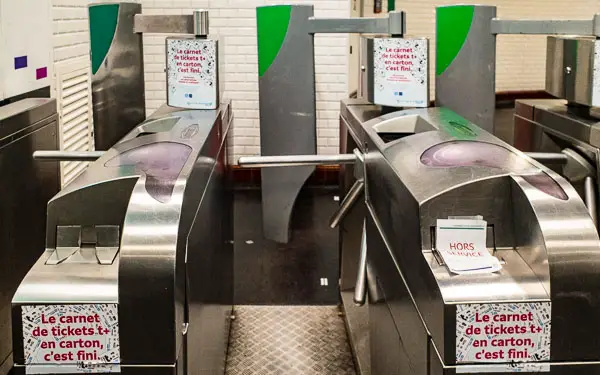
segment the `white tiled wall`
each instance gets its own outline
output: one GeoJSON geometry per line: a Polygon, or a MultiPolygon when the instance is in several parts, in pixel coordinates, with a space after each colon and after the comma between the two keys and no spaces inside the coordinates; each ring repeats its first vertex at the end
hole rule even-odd
{"type": "MultiPolygon", "coordinates": [[[[314,4],[316,17],[343,17],[349,15],[351,0],[137,0],[142,2],[146,14],[173,14],[190,12],[194,9],[205,8],[210,10],[211,32],[220,37],[224,51],[224,79],[223,86],[226,96],[233,99],[236,119],[233,132],[233,156],[259,154],[257,70],[255,6],[280,3],[314,4]]],[[[344,35],[319,35],[315,39],[317,83],[318,144],[320,153],[336,153],[338,141],[338,117],[339,100],[347,95],[348,38],[344,35]]],[[[544,80],[545,40],[544,36],[501,36],[498,44],[497,91],[542,89],[544,80]]],[[[54,5],[55,59],[64,63],[76,57],[87,56],[89,48],[88,39],[87,8],[88,0],[52,0],[54,5]]],[[[575,0],[571,1],[555,0],[477,0],[482,4],[497,4],[499,17],[514,18],[588,18],[600,11],[600,0],[575,0]]],[[[148,111],[152,111],[165,101],[164,82],[164,57],[163,36],[145,36],[147,104],[148,111]]],[[[408,13],[407,27],[409,35],[434,37],[435,23],[435,6],[457,3],[453,0],[396,0],[396,6],[408,13]]],[[[373,0],[365,0],[365,16],[372,16],[373,0]]],[[[432,39],[432,71],[435,44],[432,39]]]]}
{"type": "MultiPolygon", "coordinates": [[[[347,17],[349,13],[349,0],[307,0],[285,1],[263,0],[137,0],[143,4],[144,14],[187,14],[198,8],[209,9],[210,15],[211,34],[218,36],[224,53],[222,86],[225,97],[232,99],[235,118],[233,133],[232,152],[234,158],[243,155],[260,154],[259,131],[258,86],[255,7],[281,3],[314,4],[316,17],[347,17]]],[[[338,122],[339,100],[347,96],[347,58],[348,38],[344,35],[320,35],[315,38],[317,104],[318,149],[320,153],[336,153],[338,144],[338,122]]],[[[55,51],[56,61],[68,59],[87,54],[89,49],[88,39],[87,8],[88,0],[54,0],[55,51]]],[[[147,34],[144,38],[145,47],[145,79],[148,114],[165,102],[164,36],[147,34]]]]}

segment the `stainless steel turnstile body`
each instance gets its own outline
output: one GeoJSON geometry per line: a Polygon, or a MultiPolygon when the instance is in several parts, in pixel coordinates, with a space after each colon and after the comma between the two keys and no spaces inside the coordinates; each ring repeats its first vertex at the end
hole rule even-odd
{"type": "MultiPolygon", "coordinates": [[[[554,163],[550,162],[546,165],[564,176],[576,189],[582,197],[586,198],[586,188],[594,193],[594,203],[600,198],[598,187],[600,156],[600,113],[597,108],[584,107],[576,105],[571,105],[564,99],[532,99],[517,101],[515,106],[514,125],[514,146],[523,152],[541,152],[564,153],[568,157],[566,162],[554,163]]],[[[590,206],[590,211],[598,215],[597,203],[590,206]]]]}
{"type": "Polygon", "coordinates": [[[374,106],[361,108],[341,112],[355,118],[346,124],[360,123],[360,127],[354,129],[359,142],[364,139],[367,219],[369,310],[372,374],[450,374],[480,372],[505,373],[510,364],[467,363],[457,360],[457,309],[462,305],[551,303],[551,339],[548,371],[553,374],[600,374],[597,336],[600,332],[598,296],[600,292],[600,241],[585,204],[571,185],[557,174],[447,109],[441,108],[400,111],[362,122],[356,120],[378,109],[374,106]],[[488,246],[504,263],[501,272],[481,275],[456,275],[449,272],[436,252],[432,231],[438,218],[481,215],[488,221],[488,246]]]}
{"type": "MultiPolygon", "coordinates": [[[[227,172],[226,139],[231,117],[230,104],[224,104],[219,110],[209,111],[180,110],[165,106],[126,136],[48,203],[48,216],[46,230],[46,250],[24,279],[13,299],[13,330],[16,373],[25,373],[22,312],[23,306],[79,304],[118,304],[118,320],[121,372],[125,374],[179,374],[223,373],[233,296],[232,271],[233,266],[231,210],[227,172]]],[[[60,363],[48,363],[47,367],[60,369],[60,363]]]]}
{"type": "Polygon", "coordinates": [[[522,151],[552,153],[563,157],[545,161],[547,165],[568,180],[585,200],[591,216],[598,226],[598,167],[600,159],[600,113],[598,109],[600,102],[599,92],[597,88],[600,77],[597,69],[600,45],[595,37],[576,36],[556,37],[551,36],[547,38],[546,59],[546,78],[545,91],[560,99],[516,100],[515,107],[513,138],[514,146],[522,151]]]}
{"type": "Polygon", "coordinates": [[[29,98],[3,106],[0,110],[0,169],[4,176],[0,185],[0,193],[2,200],[0,207],[0,262],[1,266],[0,273],[0,375],[8,374],[12,366],[11,311],[11,298],[25,275],[38,258],[44,243],[45,213],[44,209],[46,202],[60,190],[60,172],[58,164],[42,163],[31,158],[32,149],[51,150],[58,148],[58,126],[55,100],[46,98],[29,98]]]}

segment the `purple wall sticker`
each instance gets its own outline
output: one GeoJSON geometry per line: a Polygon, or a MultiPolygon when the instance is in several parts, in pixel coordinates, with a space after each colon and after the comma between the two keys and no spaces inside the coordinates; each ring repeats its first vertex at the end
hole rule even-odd
{"type": "Polygon", "coordinates": [[[14,69],[16,70],[20,69],[27,68],[28,64],[28,60],[27,56],[20,56],[14,58],[14,69]]]}
{"type": "Polygon", "coordinates": [[[38,80],[46,78],[48,74],[47,67],[44,67],[36,69],[36,80],[38,80]]]}

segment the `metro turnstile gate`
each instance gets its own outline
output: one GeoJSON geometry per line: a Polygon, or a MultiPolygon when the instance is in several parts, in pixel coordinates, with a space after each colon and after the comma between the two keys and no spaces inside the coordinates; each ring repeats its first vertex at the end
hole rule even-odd
{"type": "Polygon", "coordinates": [[[600,46],[596,39],[581,37],[547,37],[546,91],[560,99],[517,100],[515,105],[514,126],[514,145],[521,150],[537,152],[558,152],[566,156],[563,163],[548,165],[569,180],[588,204],[589,211],[598,226],[598,210],[597,203],[599,195],[598,184],[598,168],[600,157],[600,116],[598,112],[600,101],[597,90],[599,77],[597,68],[599,55],[597,51],[600,46]]]}
{"type": "Polygon", "coordinates": [[[226,140],[231,118],[230,105],[225,104],[215,111],[183,110],[164,106],[104,154],[73,182],[49,202],[46,232],[46,250],[24,279],[13,299],[13,335],[16,374],[82,372],[88,369],[98,372],[120,372],[126,374],[191,374],[223,372],[233,299],[231,200],[227,174],[226,140]]]}
{"type": "MultiPolygon", "coordinates": [[[[366,181],[368,258],[374,272],[375,294],[370,296],[372,372],[376,374],[452,374],[484,371],[502,373],[517,370],[527,373],[548,372],[558,374],[599,374],[597,341],[600,325],[595,318],[600,307],[593,296],[599,296],[600,241],[593,222],[584,203],[573,187],[560,176],[447,109],[433,108],[425,110],[409,110],[382,116],[363,124],[369,152],[365,156],[366,181]],[[488,247],[504,263],[501,272],[481,275],[454,275],[449,272],[436,252],[432,229],[439,217],[484,215],[488,223],[488,247]],[[497,330],[482,341],[464,326],[477,324],[479,317],[490,310],[494,328],[502,323],[526,320],[506,320],[502,317],[531,313],[536,334],[531,336],[497,330]],[[520,344],[530,339],[536,342],[526,354],[520,344]],[[491,353],[488,358],[479,353],[491,353]]],[[[529,324],[515,323],[519,330],[529,324]]]]}
{"type": "MultiPolygon", "coordinates": [[[[597,295],[594,267],[598,260],[598,238],[587,209],[572,187],[557,175],[533,161],[527,160],[504,144],[448,110],[438,109],[403,111],[381,116],[379,107],[358,100],[347,100],[342,105],[343,143],[355,143],[369,150],[365,157],[365,168],[368,215],[367,225],[371,374],[450,374],[494,369],[494,364],[457,363],[458,334],[455,309],[476,303],[518,306],[526,301],[549,301],[552,306],[552,328],[549,365],[543,368],[558,374],[582,374],[597,373],[593,352],[578,345],[580,339],[593,346],[595,334],[587,331],[600,329],[593,321],[590,326],[578,323],[592,318],[596,303],[576,297],[583,294],[597,295]],[[502,273],[485,278],[451,275],[435,256],[430,229],[436,217],[471,215],[483,214],[494,224],[496,253],[506,261],[502,273]],[[462,165],[453,167],[443,157],[441,166],[425,165],[423,155],[431,149],[440,148],[431,160],[446,155],[461,156],[463,152],[442,149],[441,145],[465,142],[468,148],[482,141],[490,150],[477,150],[474,158],[461,160],[462,165]],[[485,170],[486,153],[501,164],[485,170]],[[588,264],[575,262],[583,250],[589,255],[588,264]],[[516,165],[529,171],[521,178],[511,170],[516,165]],[[562,270],[568,264],[578,269],[562,270]],[[578,275],[576,283],[568,274],[578,275]],[[570,293],[562,288],[574,288],[570,293]],[[561,336],[576,335],[560,340],[561,336]]],[[[342,251],[357,262],[357,240],[347,234],[361,230],[356,220],[352,221],[352,211],[360,212],[360,206],[355,206],[341,225],[356,224],[342,231],[342,251]]],[[[496,365],[497,373],[511,372],[510,368],[496,365]]]]}
{"type": "MultiPolygon", "coordinates": [[[[600,240],[586,206],[573,187],[556,173],[445,108],[400,111],[381,116],[380,108],[357,100],[348,100],[342,104],[342,118],[348,132],[361,151],[356,153],[354,173],[364,185],[367,212],[366,229],[366,276],[369,298],[370,372],[374,374],[411,374],[504,373],[508,372],[570,374],[600,374],[596,345],[600,326],[595,318],[600,307],[596,300],[599,293],[600,240]],[[487,248],[502,262],[502,270],[492,274],[456,275],[447,269],[435,247],[434,229],[437,220],[455,216],[469,217],[481,215],[488,221],[487,248]]],[[[306,156],[294,161],[291,157],[241,158],[240,165],[281,166],[318,164],[317,158],[306,156]]],[[[324,157],[322,163],[332,162],[349,163],[351,153],[332,157],[324,157]]],[[[357,289],[362,291],[364,278],[359,273],[357,289]]],[[[360,226],[345,229],[360,234],[360,226]]],[[[340,207],[348,213],[346,199],[340,207]]],[[[356,326],[348,320],[348,327],[356,326]]],[[[348,250],[342,242],[342,251],[348,250]]]]}

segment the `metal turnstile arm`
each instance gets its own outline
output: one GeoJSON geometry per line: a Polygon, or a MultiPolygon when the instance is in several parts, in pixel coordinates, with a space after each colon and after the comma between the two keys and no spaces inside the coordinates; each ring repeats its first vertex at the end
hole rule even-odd
{"type": "Polygon", "coordinates": [[[365,185],[363,180],[357,180],[350,189],[346,196],[344,198],[338,209],[334,214],[330,220],[329,226],[333,229],[337,227],[352,207],[358,200],[359,197],[363,194],[365,185]]]}
{"type": "MultiPolygon", "coordinates": [[[[322,155],[296,155],[260,156],[240,157],[238,160],[238,166],[246,168],[288,167],[301,166],[334,165],[337,164],[354,164],[357,159],[356,153],[354,154],[322,155]]],[[[524,154],[541,163],[548,162],[565,164],[568,159],[567,155],[560,153],[529,152],[524,154]]]]}
{"type": "Polygon", "coordinates": [[[534,152],[530,152],[525,154],[535,160],[543,164],[546,163],[553,163],[566,164],[568,161],[568,156],[563,153],[552,153],[534,152]]]}
{"type": "Polygon", "coordinates": [[[360,306],[364,305],[366,301],[367,289],[367,253],[366,222],[366,218],[364,222],[363,220],[363,225],[361,241],[360,256],[359,264],[355,288],[354,297],[353,296],[354,303],[360,306]]]}
{"type": "Polygon", "coordinates": [[[337,155],[293,155],[271,156],[263,156],[241,157],[237,160],[240,167],[251,168],[286,167],[307,166],[345,164],[354,164],[356,158],[354,154],[341,154],[337,155]]]}
{"type": "Polygon", "coordinates": [[[33,154],[33,158],[36,160],[49,161],[95,161],[101,157],[104,153],[104,151],[35,151],[33,154]]]}
{"type": "Polygon", "coordinates": [[[345,164],[355,164],[355,173],[357,180],[351,188],[338,209],[331,219],[329,224],[332,229],[337,227],[347,213],[364,191],[364,180],[362,177],[362,154],[356,149],[353,154],[323,155],[298,155],[264,156],[242,157],[238,159],[238,166],[249,168],[254,167],[260,168],[279,167],[313,166],[320,165],[345,164]]]}

